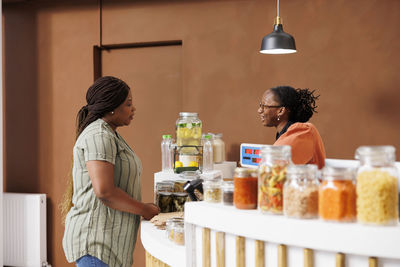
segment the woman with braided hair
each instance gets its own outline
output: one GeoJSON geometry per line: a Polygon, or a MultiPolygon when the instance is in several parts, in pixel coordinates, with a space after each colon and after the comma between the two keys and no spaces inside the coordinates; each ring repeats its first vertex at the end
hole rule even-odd
{"type": "Polygon", "coordinates": [[[129,125],[134,116],[135,108],[133,104],[131,91],[128,85],[118,78],[108,76],[97,79],[88,90],[86,96],[87,105],[83,106],[78,113],[77,120],[76,142],[73,151],[73,157],[72,180],[70,188],[66,193],[62,205],[63,212],[66,213],[63,247],[68,262],[76,262],[77,267],[98,266],[132,266],[134,248],[141,216],[148,220],[159,213],[159,208],[153,204],[141,202],[141,187],[140,178],[142,170],[141,161],[121,136],[117,133],[117,128],[129,125]]]}
{"type": "Polygon", "coordinates": [[[289,86],[279,86],[267,90],[263,95],[258,111],[263,125],[267,127],[275,127],[277,131],[275,145],[290,145],[292,149],[292,161],[296,164],[315,164],[320,168],[324,167],[326,157],[325,150],[321,137],[315,126],[308,121],[316,111],[316,101],[319,96],[315,96],[313,91],[306,89],[295,89],[289,86]]]}

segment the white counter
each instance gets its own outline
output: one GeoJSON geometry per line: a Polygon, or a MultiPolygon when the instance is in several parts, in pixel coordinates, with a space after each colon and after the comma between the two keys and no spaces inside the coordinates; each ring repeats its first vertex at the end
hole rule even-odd
{"type": "Polygon", "coordinates": [[[174,267],[184,267],[186,266],[185,262],[186,258],[185,246],[180,246],[175,244],[166,238],[166,230],[160,230],[156,228],[153,224],[148,221],[141,221],[141,237],[142,243],[146,251],[154,257],[167,264],[174,267]]]}

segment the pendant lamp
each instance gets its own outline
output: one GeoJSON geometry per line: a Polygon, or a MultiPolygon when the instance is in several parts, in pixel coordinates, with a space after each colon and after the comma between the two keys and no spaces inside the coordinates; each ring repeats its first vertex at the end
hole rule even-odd
{"type": "Polygon", "coordinates": [[[277,0],[277,16],[274,23],[274,27],[273,32],[267,35],[263,38],[261,46],[260,53],[267,54],[282,54],[297,53],[296,49],[295,42],[294,38],[289,34],[284,32],[279,15],[279,0],[277,0]]]}

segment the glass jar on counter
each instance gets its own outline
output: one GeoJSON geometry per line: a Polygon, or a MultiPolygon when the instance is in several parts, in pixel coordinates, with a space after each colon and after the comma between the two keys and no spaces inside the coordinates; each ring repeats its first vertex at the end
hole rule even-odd
{"type": "Polygon", "coordinates": [[[172,204],[171,212],[185,211],[184,210],[184,206],[186,202],[187,200],[188,202],[188,193],[184,192],[176,192],[172,193],[172,201],[171,206],[172,204]]]}
{"type": "Polygon", "coordinates": [[[176,243],[180,245],[184,244],[184,218],[174,217],[169,219],[166,222],[166,232],[167,238],[171,241],[176,243]],[[183,229],[183,231],[180,230],[183,229]]]}
{"type": "Polygon", "coordinates": [[[237,167],[234,172],[234,187],[233,202],[236,208],[241,209],[257,209],[257,186],[258,182],[257,175],[255,171],[247,168],[237,167]]]}
{"type": "Polygon", "coordinates": [[[204,193],[203,195],[204,201],[209,202],[216,203],[220,203],[222,194],[221,193],[221,182],[220,180],[216,180],[210,179],[212,180],[205,180],[203,183],[203,189],[204,193]]]}
{"type": "Polygon", "coordinates": [[[324,220],[342,222],[353,222],[356,218],[356,197],[355,174],[355,169],[347,168],[329,167],[327,166],[322,169],[322,183],[319,190],[319,216],[324,220]]]}
{"type": "Polygon", "coordinates": [[[213,159],[214,163],[220,163],[225,161],[225,144],[223,140],[222,139],[222,135],[220,132],[219,134],[215,134],[213,140],[213,159]]]}
{"type": "Polygon", "coordinates": [[[201,146],[202,128],[202,122],[198,117],[198,113],[180,112],[179,117],[176,122],[176,130],[177,146],[201,146]]]}
{"type": "Polygon", "coordinates": [[[360,162],[360,166],[357,172],[357,184],[356,188],[357,196],[357,217],[358,221],[364,224],[389,225],[398,225],[398,182],[399,174],[395,164],[395,148],[392,146],[361,146],[356,151],[356,157],[360,162]]]}
{"type": "Polygon", "coordinates": [[[258,208],[261,212],[265,212],[275,214],[282,214],[283,210],[283,188],[286,178],[286,170],[287,166],[292,164],[291,159],[291,146],[275,146],[270,145],[266,146],[262,146],[261,153],[262,158],[259,164],[258,175],[258,208]]]}
{"type": "Polygon", "coordinates": [[[287,173],[286,171],[287,178],[284,185],[283,196],[283,208],[285,216],[290,217],[306,219],[314,218],[318,218],[318,198],[319,182],[317,178],[317,166],[310,164],[308,165],[292,165],[287,167],[287,173]]]}
{"type": "Polygon", "coordinates": [[[234,187],[234,182],[232,181],[226,181],[222,183],[222,200],[224,205],[233,205],[234,187]]]}
{"type": "Polygon", "coordinates": [[[160,208],[160,212],[164,213],[173,211],[172,210],[173,198],[172,194],[174,191],[174,182],[170,182],[164,181],[163,182],[159,182],[156,184],[155,195],[155,199],[154,203],[160,208]]]}

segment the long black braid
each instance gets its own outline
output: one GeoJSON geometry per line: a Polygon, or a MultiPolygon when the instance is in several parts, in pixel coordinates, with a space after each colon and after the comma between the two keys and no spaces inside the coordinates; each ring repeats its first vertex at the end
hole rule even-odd
{"type": "Polygon", "coordinates": [[[303,89],[295,89],[289,86],[278,86],[271,89],[275,96],[277,101],[283,106],[289,110],[289,120],[295,122],[306,122],[312,117],[314,113],[317,113],[316,108],[317,108],[316,101],[319,97],[319,95],[314,95],[315,90],[303,89]]]}
{"type": "Polygon", "coordinates": [[[84,129],[91,123],[98,119],[103,117],[107,113],[112,111],[116,108],[123,103],[128,95],[130,89],[128,85],[123,81],[117,78],[110,76],[106,76],[100,78],[96,80],[92,86],[88,90],[86,96],[87,105],[83,106],[79,111],[77,115],[77,122],[76,137],[77,139],[84,129]]]}

